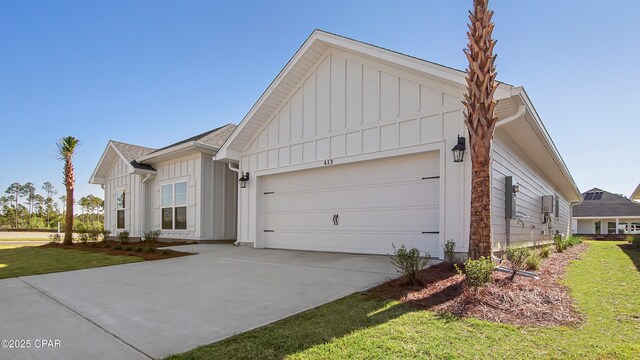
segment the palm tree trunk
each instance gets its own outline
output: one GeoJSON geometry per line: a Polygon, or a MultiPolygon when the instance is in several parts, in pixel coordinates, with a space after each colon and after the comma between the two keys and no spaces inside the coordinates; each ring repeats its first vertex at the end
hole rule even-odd
{"type": "Polygon", "coordinates": [[[479,152],[473,151],[473,147],[484,147],[484,144],[476,144],[479,140],[475,137],[471,136],[470,143],[472,150],[472,178],[471,201],[471,220],[469,250],[469,258],[476,259],[483,256],[490,256],[492,244],[491,203],[491,198],[490,157],[484,152],[479,152]]]}
{"type": "Polygon", "coordinates": [[[66,195],[66,206],[65,229],[65,235],[64,239],[63,244],[68,245],[72,245],[73,234],[73,230],[74,216],[73,212],[74,186],[74,170],[70,156],[66,161],[65,166],[65,171],[66,179],[65,177],[66,195]]]}

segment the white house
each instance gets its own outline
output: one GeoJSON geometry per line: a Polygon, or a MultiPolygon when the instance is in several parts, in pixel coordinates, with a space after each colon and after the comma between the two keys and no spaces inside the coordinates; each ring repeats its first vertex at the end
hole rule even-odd
{"type": "Polygon", "coordinates": [[[589,235],[640,234],[640,203],[633,201],[634,192],[631,200],[621,195],[608,192],[598,188],[593,188],[583,194],[583,202],[573,207],[573,219],[572,230],[574,234],[589,235]]]}
{"type": "MultiPolygon", "coordinates": [[[[467,137],[461,101],[465,92],[465,72],[329,33],[315,30],[258,100],[215,156],[215,161],[239,165],[247,188],[238,188],[238,243],[260,248],[276,248],[378,254],[389,254],[393,246],[408,245],[442,258],[444,241],[454,239],[461,253],[468,249],[471,177],[471,164],[467,153],[462,162],[454,162],[453,148],[461,137],[467,137]]],[[[503,248],[508,243],[535,244],[551,240],[555,233],[570,233],[572,203],[581,201],[581,194],[524,89],[501,83],[496,91],[498,124],[496,129],[492,165],[492,211],[495,249],[503,248]]]]}
{"type": "Polygon", "coordinates": [[[127,230],[133,238],[141,237],[145,231],[161,229],[164,239],[203,240],[224,240],[236,238],[237,175],[225,163],[213,160],[214,155],[234,130],[236,125],[229,124],[160,149],[154,149],[113,141],[109,142],[88,182],[102,185],[104,190],[105,228],[115,234],[127,230]]]}

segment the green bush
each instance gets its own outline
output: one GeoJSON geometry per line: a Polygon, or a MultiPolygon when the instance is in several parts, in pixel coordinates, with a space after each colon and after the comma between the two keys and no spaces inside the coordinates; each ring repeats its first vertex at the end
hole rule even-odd
{"type": "Polygon", "coordinates": [[[101,232],[103,239],[103,241],[106,241],[107,240],[111,233],[111,231],[109,230],[102,230],[101,232]]]}
{"type": "Polygon", "coordinates": [[[447,241],[446,241],[444,247],[443,245],[444,251],[444,259],[446,263],[451,264],[455,264],[457,261],[456,257],[455,252],[456,245],[454,240],[452,239],[447,241]]]}
{"type": "Polygon", "coordinates": [[[89,240],[89,231],[84,229],[80,229],[79,231],[78,229],[78,237],[79,241],[83,244],[86,244],[89,240]]]}
{"type": "Polygon", "coordinates": [[[117,245],[112,248],[115,250],[122,250],[122,246],[121,245],[117,245]]]}
{"type": "Polygon", "coordinates": [[[107,248],[111,248],[111,244],[107,243],[106,242],[103,246],[103,247],[109,249],[107,248]]]}
{"type": "Polygon", "coordinates": [[[554,241],[556,249],[556,251],[560,253],[567,249],[569,245],[567,240],[562,238],[560,235],[554,237],[554,241]]]}
{"type": "Polygon", "coordinates": [[[551,254],[551,250],[550,246],[546,245],[540,249],[539,254],[541,258],[548,258],[551,254]]]}
{"type": "Polygon", "coordinates": [[[93,244],[91,245],[95,245],[96,242],[98,242],[101,232],[102,231],[96,230],[90,230],[88,233],[89,241],[93,244]]]}
{"type": "Polygon", "coordinates": [[[415,285],[420,284],[417,276],[419,271],[426,267],[430,258],[430,254],[426,253],[423,256],[417,248],[408,249],[403,244],[400,248],[396,248],[393,244],[394,252],[394,256],[391,257],[391,261],[398,271],[410,284],[415,285]]]}
{"type": "Polygon", "coordinates": [[[124,247],[124,250],[127,251],[132,251],[133,249],[133,247],[131,246],[128,246],[124,247]]]}
{"type": "Polygon", "coordinates": [[[505,258],[509,261],[512,272],[512,279],[516,276],[517,271],[525,269],[527,264],[527,260],[530,256],[532,252],[529,248],[522,246],[508,246],[505,252],[505,258]]]}
{"type": "Polygon", "coordinates": [[[137,247],[133,250],[136,252],[142,252],[143,248],[142,250],[142,247],[137,247]]]}
{"type": "Polygon", "coordinates": [[[129,233],[128,231],[123,231],[117,234],[119,241],[123,244],[127,244],[129,241],[130,240],[129,233]]]}
{"type": "Polygon", "coordinates": [[[151,253],[155,252],[155,249],[152,247],[150,247],[146,249],[146,252],[151,253]]]}
{"type": "Polygon", "coordinates": [[[568,247],[577,245],[582,243],[583,239],[581,238],[582,237],[570,235],[572,236],[568,236],[565,241],[567,242],[568,247]]]}
{"type": "Polygon", "coordinates": [[[59,233],[54,233],[49,235],[48,235],[51,244],[59,244],[62,240],[62,239],[59,233]]]}
{"type": "MultiPolygon", "coordinates": [[[[493,273],[494,265],[489,257],[482,257],[476,260],[468,259],[464,265],[464,281],[467,286],[473,289],[477,289],[493,281],[493,273]]],[[[462,273],[460,269],[458,273],[462,273]]]]}
{"type": "Polygon", "coordinates": [[[541,256],[534,252],[530,252],[532,253],[527,257],[526,262],[526,269],[529,270],[538,270],[540,267],[541,260],[541,256]]]}
{"type": "Polygon", "coordinates": [[[161,254],[164,255],[169,255],[170,253],[170,251],[165,249],[161,251],[161,254]]]}
{"type": "Polygon", "coordinates": [[[636,247],[640,248],[640,235],[634,235],[632,240],[631,243],[636,247]]]}
{"type": "Polygon", "coordinates": [[[631,244],[633,244],[633,243],[635,239],[636,238],[632,235],[627,235],[626,237],[626,241],[631,244]]]}
{"type": "Polygon", "coordinates": [[[144,232],[143,235],[143,239],[144,241],[149,243],[150,246],[155,247],[158,240],[161,235],[161,230],[155,230],[153,231],[144,232]]]}

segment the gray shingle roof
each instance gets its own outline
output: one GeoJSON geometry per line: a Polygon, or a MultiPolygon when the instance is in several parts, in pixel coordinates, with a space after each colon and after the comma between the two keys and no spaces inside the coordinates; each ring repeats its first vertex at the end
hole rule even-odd
{"type": "Polygon", "coordinates": [[[584,201],[581,203],[573,207],[573,217],[580,217],[633,216],[640,216],[640,203],[635,202],[620,195],[615,194],[596,188],[594,188],[582,194],[584,201]],[[601,196],[587,196],[591,193],[601,193],[601,196]]]}
{"type": "Polygon", "coordinates": [[[135,159],[146,155],[156,150],[154,149],[145,147],[131,144],[124,143],[112,140],[111,141],[122,154],[126,159],[134,168],[146,170],[156,170],[149,165],[145,164],[138,163],[135,159]]]}
{"type": "Polygon", "coordinates": [[[228,124],[214,129],[194,136],[180,141],[164,147],[151,152],[157,152],[163,150],[182,144],[190,142],[198,142],[203,144],[220,148],[233,132],[237,126],[233,124],[228,124]]]}

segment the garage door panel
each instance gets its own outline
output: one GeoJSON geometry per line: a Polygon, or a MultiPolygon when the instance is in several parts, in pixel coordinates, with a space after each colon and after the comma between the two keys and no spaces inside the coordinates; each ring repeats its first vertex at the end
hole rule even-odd
{"type": "Polygon", "coordinates": [[[439,199],[440,185],[437,176],[439,167],[437,152],[408,157],[358,163],[269,176],[263,179],[264,197],[264,246],[274,248],[378,254],[388,254],[393,252],[393,245],[413,247],[435,254],[439,254],[439,218],[440,210],[439,199]],[[339,215],[337,226],[332,220],[335,214],[339,215]]]}

